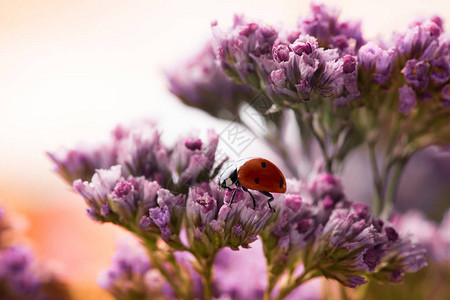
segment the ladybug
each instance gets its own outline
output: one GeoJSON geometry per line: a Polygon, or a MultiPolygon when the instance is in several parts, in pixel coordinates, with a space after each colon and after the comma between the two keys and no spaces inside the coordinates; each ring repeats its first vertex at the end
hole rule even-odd
{"type": "Polygon", "coordinates": [[[233,193],[230,202],[230,207],[234,199],[237,189],[240,188],[251,196],[253,202],[253,206],[256,207],[256,201],[249,189],[258,191],[264,195],[269,197],[268,202],[269,208],[275,211],[271,206],[270,203],[274,198],[271,193],[286,193],[286,181],[283,174],[276,165],[264,158],[254,158],[239,161],[226,168],[219,178],[219,184],[221,188],[231,190],[231,186],[234,184],[236,188],[233,193]]]}

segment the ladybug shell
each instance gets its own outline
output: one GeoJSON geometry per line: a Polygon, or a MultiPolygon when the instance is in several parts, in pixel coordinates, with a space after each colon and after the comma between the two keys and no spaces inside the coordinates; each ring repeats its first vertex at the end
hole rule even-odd
{"type": "Polygon", "coordinates": [[[276,165],[269,161],[265,159],[261,158],[255,158],[247,161],[239,167],[238,172],[238,180],[241,185],[249,189],[261,191],[271,192],[278,193],[285,193],[286,189],[286,184],[285,177],[276,165]]]}

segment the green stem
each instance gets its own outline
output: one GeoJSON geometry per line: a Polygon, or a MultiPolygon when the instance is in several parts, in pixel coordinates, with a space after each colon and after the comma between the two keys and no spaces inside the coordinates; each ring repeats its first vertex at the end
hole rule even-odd
{"type": "MultiPolygon", "coordinates": [[[[181,288],[182,286],[175,279],[177,278],[173,274],[171,274],[157,256],[157,252],[158,250],[156,245],[156,241],[146,239],[142,237],[142,241],[147,251],[152,267],[156,268],[167,281],[171,286],[173,288],[174,292],[179,298],[184,299],[190,299],[189,295],[187,295],[181,288]]],[[[181,282],[181,278],[178,278],[181,282]]]]}
{"type": "Polygon", "coordinates": [[[313,270],[305,270],[301,275],[297,277],[293,280],[290,278],[286,284],[280,288],[278,295],[273,299],[277,300],[281,300],[283,299],[287,296],[296,288],[307,281],[315,277],[319,276],[319,274],[314,272],[310,272],[313,270]]]}
{"type": "Polygon", "coordinates": [[[198,258],[196,257],[198,262],[201,267],[200,274],[202,280],[203,288],[203,292],[204,300],[208,300],[212,299],[214,295],[213,290],[213,266],[215,258],[217,251],[210,256],[208,257],[198,258]]]}
{"type": "Polygon", "coordinates": [[[408,158],[403,158],[395,164],[390,182],[384,198],[384,205],[381,212],[380,216],[385,219],[388,219],[390,215],[395,199],[397,190],[400,180],[401,175],[406,164],[408,160],[408,158]]]}
{"type": "MultiPolygon", "coordinates": [[[[333,160],[328,154],[326,143],[320,135],[315,128],[313,123],[314,119],[314,117],[307,107],[307,105],[304,105],[306,113],[308,114],[303,120],[305,121],[313,136],[318,143],[322,153],[322,155],[325,161],[326,165],[326,169],[328,173],[333,173],[332,169],[333,167],[333,160]]],[[[303,117],[300,114],[299,118],[303,117]]],[[[298,115],[297,111],[296,114],[298,115]]]]}
{"type": "Polygon", "coordinates": [[[277,282],[278,282],[279,276],[275,276],[273,273],[267,272],[267,278],[268,286],[264,293],[263,298],[263,300],[270,300],[270,295],[272,292],[277,282]]]}
{"type": "Polygon", "coordinates": [[[267,136],[265,136],[265,139],[269,146],[275,150],[280,156],[283,160],[286,166],[289,170],[292,175],[296,177],[298,177],[298,171],[296,167],[296,165],[292,160],[283,142],[279,139],[280,137],[278,134],[278,138],[267,136]]]}
{"type": "Polygon", "coordinates": [[[150,253],[150,258],[152,266],[159,270],[160,272],[167,281],[170,284],[174,291],[177,296],[183,299],[189,299],[189,297],[183,293],[180,287],[180,284],[176,282],[174,276],[165,268],[163,264],[159,262],[159,261],[155,256],[150,253]]]}
{"type": "Polygon", "coordinates": [[[345,287],[346,286],[340,285],[340,291],[341,299],[344,300],[350,300],[350,298],[347,293],[347,291],[345,287]]]}
{"type": "Polygon", "coordinates": [[[368,143],[369,153],[370,160],[373,180],[373,182],[376,194],[375,193],[373,204],[374,210],[380,213],[380,211],[384,204],[383,189],[383,181],[380,174],[377,161],[375,147],[375,143],[368,143]]]}

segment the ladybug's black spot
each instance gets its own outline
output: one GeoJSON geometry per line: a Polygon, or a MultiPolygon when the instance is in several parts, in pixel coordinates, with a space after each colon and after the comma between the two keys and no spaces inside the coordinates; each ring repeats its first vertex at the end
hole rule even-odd
{"type": "Polygon", "coordinates": [[[264,162],[261,163],[262,168],[266,168],[266,163],[264,162]]]}
{"type": "Polygon", "coordinates": [[[259,184],[259,178],[256,178],[254,179],[255,183],[259,184]]]}
{"type": "Polygon", "coordinates": [[[283,178],[280,178],[279,187],[282,188],[284,184],[283,178]]]}

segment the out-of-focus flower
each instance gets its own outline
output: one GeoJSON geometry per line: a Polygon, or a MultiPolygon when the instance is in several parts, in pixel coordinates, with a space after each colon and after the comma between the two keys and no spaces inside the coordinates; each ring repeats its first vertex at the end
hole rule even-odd
{"type": "Polygon", "coordinates": [[[402,214],[395,214],[393,221],[400,233],[411,236],[427,249],[427,254],[433,259],[437,261],[445,260],[450,258],[450,236],[448,233],[448,228],[450,217],[450,210],[447,211],[440,226],[434,222],[426,218],[424,214],[419,211],[412,210],[402,214]]]}
{"type": "Polygon", "coordinates": [[[430,77],[433,82],[434,83],[438,84],[442,84],[448,81],[450,76],[450,67],[449,56],[445,57],[442,56],[437,58],[430,61],[431,69],[430,73],[430,77]]]}
{"type": "Polygon", "coordinates": [[[102,272],[99,277],[98,282],[99,286],[111,293],[116,299],[165,299],[170,296],[174,296],[170,286],[161,275],[158,270],[152,268],[148,257],[144,248],[140,246],[137,242],[130,239],[125,239],[120,242],[112,260],[110,268],[102,272]]]}
{"type": "Polygon", "coordinates": [[[449,106],[450,108],[450,84],[447,84],[442,88],[441,95],[443,105],[448,108],[449,106]]]}
{"type": "MultiPolygon", "coordinates": [[[[217,255],[216,261],[214,266],[216,282],[216,290],[220,295],[226,299],[245,299],[254,300],[261,299],[266,291],[267,287],[266,271],[267,267],[263,251],[263,245],[259,239],[252,244],[250,249],[241,249],[238,251],[234,251],[228,248],[221,250],[217,255]],[[241,279],[246,277],[246,281],[241,279]]],[[[286,299],[301,299],[316,300],[320,299],[320,281],[312,280],[295,289],[286,299]]]]}
{"type": "Polygon", "coordinates": [[[50,158],[55,164],[55,171],[63,177],[66,181],[71,182],[77,179],[89,180],[96,169],[105,168],[116,163],[116,155],[115,151],[107,146],[103,145],[90,146],[84,145],[79,147],[75,150],[69,149],[61,149],[55,152],[49,152],[47,153],[50,158]]]}
{"type": "Polygon", "coordinates": [[[242,249],[238,251],[234,251],[229,248],[225,248],[218,253],[214,266],[214,275],[217,279],[216,284],[216,288],[222,297],[225,296],[234,299],[245,299],[254,300],[262,298],[267,286],[266,277],[266,265],[261,242],[256,240],[252,245],[250,249],[242,249]]]}
{"type": "Polygon", "coordinates": [[[396,239],[392,244],[391,249],[381,261],[380,266],[374,274],[370,274],[377,279],[386,282],[391,282],[395,283],[402,282],[403,275],[406,273],[411,273],[416,272],[427,265],[426,258],[426,249],[421,245],[411,241],[411,235],[396,239]]]}
{"type": "Polygon", "coordinates": [[[359,64],[362,68],[363,72],[363,76],[372,75],[373,81],[381,85],[387,83],[391,76],[391,72],[397,57],[397,51],[393,48],[386,50],[381,49],[379,46],[371,42],[370,42],[360,48],[358,54],[358,60],[359,64]]]}
{"type": "Polygon", "coordinates": [[[436,23],[431,20],[427,20],[422,23],[415,26],[409,28],[404,32],[399,34],[396,39],[396,45],[399,52],[400,56],[406,58],[427,59],[431,59],[436,49],[438,48],[439,44],[438,40],[441,33],[441,28],[436,23]]]}
{"type": "Polygon", "coordinates": [[[52,153],[48,154],[57,166],[57,172],[72,184],[73,179],[90,180],[97,169],[108,169],[115,165],[121,165],[122,176],[145,177],[146,180],[155,181],[162,187],[168,188],[178,193],[187,184],[207,181],[215,175],[212,169],[215,161],[215,153],[218,142],[218,135],[212,131],[208,133],[209,141],[205,143],[194,137],[195,143],[191,143],[192,137],[187,140],[181,140],[172,148],[167,147],[161,140],[161,134],[154,123],[142,122],[130,127],[117,126],[113,131],[111,140],[100,147],[92,147],[92,151],[73,149],[65,151],[65,155],[52,153]],[[79,159],[75,160],[71,157],[89,157],[80,164],[79,159]]]}
{"type": "Polygon", "coordinates": [[[405,66],[402,72],[404,74],[406,81],[414,87],[414,89],[419,90],[426,88],[428,86],[429,82],[428,72],[429,66],[426,62],[422,61],[418,61],[414,59],[407,61],[405,66]]]}
{"type": "Polygon", "coordinates": [[[417,102],[416,95],[414,91],[410,86],[404,85],[404,86],[398,89],[399,97],[399,104],[398,108],[399,112],[406,114],[408,113],[416,106],[417,102]]]}
{"type": "Polygon", "coordinates": [[[167,77],[170,83],[169,87],[170,91],[180,99],[184,104],[201,109],[206,112],[216,117],[228,119],[234,119],[238,113],[239,104],[254,98],[255,93],[248,87],[236,84],[225,75],[223,70],[216,64],[216,56],[211,43],[207,43],[199,53],[182,65],[177,65],[176,69],[167,72],[167,77]]]}
{"type": "Polygon", "coordinates": [[[309,192],[313,197],[317,201],[326,199],[326,197],[333,202],[333,205],[341,200],[345,198],[342,185],[340,178],[331,174],[321,172],[316,175],[312,177],[309,183],[308,188],[309,192]]]}
{"type": "Polygon", "coordinates": [[[343,21],[338,19],[340,12],[338,8],[315,2],[311,2],[309,14],[305,18],[300,18],[298,26],[299,30],[304,33],[316,37],[322,47],[329,48],[338,48],[341,52],[348,53],[356,53],[361,46],[365,43],[361,29],[361,25],[360,21],[348,20],[343,21]]]}
{"type": "Polygon", "coordinates": [[[17,232],[12,232],[13,226],[8,222],[14,222],[14,220],[6,220],[4,210],[0,207],[0,235],[2,238],[0,248],[0,297],[3,299],[47,299],[51,300],[55,299],[70,299],[71,297],[65,284],[49,269],[39,263],[36,259],[31,249],[24,245],[20,244],[10,245],[10,241],[17,232]],[[5,231],[10,231],[5,235],[5,231]]]}
{"type": "Polygon", "coordinates": [[[215,40],[217,58],[220,65],[223,70],[230,78],[238,83],[245,83],[251,85],[257,85],[257,78],[255,73],[256,69],[256,65],[253,59],[270,55],[275,41],[278,36],[278,31],[273,27],[261,24],[245,22],[242,16],[236,16],[232,27],[227,31],[220,30],[216,22],[212,25],[212,29],[215,40]]]}

